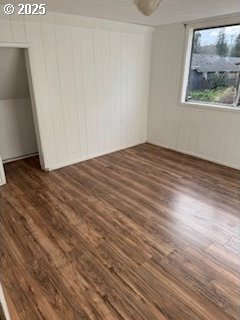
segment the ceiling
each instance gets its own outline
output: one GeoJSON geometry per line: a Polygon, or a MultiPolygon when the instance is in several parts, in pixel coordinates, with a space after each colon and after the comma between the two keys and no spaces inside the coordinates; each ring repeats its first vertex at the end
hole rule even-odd
{"type": "MultiPolygon", "coordinates": [[[[184,22],[217,16],[240,12],[240,0],[163,0],[158,9],[151,17],[146,17],[139,13],[133,3],[133,0],[47,0],[42,1],[47,4],[48,10],[58,12],[93,17],[122,21],[133,23],[150,25],[154,26],[164,24],[180,22],[184,22]]],[[[21,1],[21,3],[35,3],[37,2],[33,0],[21,1]]],[[[16,2],[19,3],[19,1],[14,0],[10,2],[12,3],[16,2]]],[[[7,1],[0,0],[0,4],[7,1]]]]}

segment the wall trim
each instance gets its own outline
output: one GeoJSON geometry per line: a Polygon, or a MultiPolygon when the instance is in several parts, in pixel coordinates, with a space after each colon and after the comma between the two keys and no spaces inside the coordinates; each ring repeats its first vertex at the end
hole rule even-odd
{"type": "Polygon", "coordinates": [[[30,44],[27,42],[0,42],[0,47],[3,48],[11,48],[22,49],[26,49],[30,47],[30,44]]]}
{"type": "Polygon", "coordinates": [[[38,155],[38,152],[34,153],[28,154],[21,156],[17,157],[4,160],[3,159],[3,164],[4,164],[20,160],[26,159],[32,157],[34,157],[38,155]]]}
{"type": "Polygon", "coordinates": [[[199,159],[207,161],[223,166],[236,170],[240,171],[240,164],[237,166],[231,165],[225,162],[219,161],[216,160],[210,157],[204,156],[204,155],[193,152],[189,152],[185,150],[178,148],[180,149],[175,148],[162,144],[158,144],[153,142],[147,141],[147,143],[152,145],[164,148],[168,150],[174,151],[182,154],[192,156],[199,159]]]}
{"type": "Polygon", "coordinates": [[[114,148],[104,152],[101,152],[89,155],[90,156],[78,158],[71,161],[63,162],[57,165],[58,166],[53,166],[45,169],[43,170],[48,172],[63,168],[68,166],[83,162],[89,160],[99,157],[103,156],[120,151],[135,147],[142,144],[147,143],[147,141],[144,141],[137,143],[127,146],[123,146],[119,148],[114,148]]]}

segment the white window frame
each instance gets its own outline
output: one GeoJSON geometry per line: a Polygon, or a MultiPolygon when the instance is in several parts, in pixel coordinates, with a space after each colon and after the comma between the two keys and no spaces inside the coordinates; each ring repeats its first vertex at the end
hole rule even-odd
{"type": "Polygon", "coordinates": [[[210,109],[231,111],[236,112],[240,112],[240,108],[228,105],[223,104],[211,103],[199,101],[193,102],[195,101],[186,101],[186,97],[188,85],[189,76],[191,60],[192,48],[194,30],[199,29],[204,29],[225,26],[230,26],[236,24],[240,24],[239,15],[234,16],[222,18],[223,19],[216,19],[211,21],[207,21],[186,25],[185,42],[184,51],[184,55],[182,73],[182,83],[180,95],[180,105],[183,106],[192,107],[196,108],[197,107],[210,109]]]}

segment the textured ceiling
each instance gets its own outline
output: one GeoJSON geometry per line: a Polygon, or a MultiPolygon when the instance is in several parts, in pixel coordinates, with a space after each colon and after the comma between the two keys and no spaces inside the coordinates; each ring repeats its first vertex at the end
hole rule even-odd
{"type": "MultiPolygon", "coordinates": [[[[83,16],[96,17],[101,18],[128,22],[155,26],[158,25],[179,22],[184,22],[221,15],[223,15],[240,12],[240,0],[163,0],[157,11],[150,17],[146,17],[139,13],[133,3],[133,0],[45,0],[44,2],[47,4],[48,10],[62,13],[77,14],[83,16]]],[[[32,3],[37,2],[33,0],[21,1],[13,0],[9,3],[32,3]]],[[[0,0],[0,4],[6,2],[5,0],[0,0]]]]}

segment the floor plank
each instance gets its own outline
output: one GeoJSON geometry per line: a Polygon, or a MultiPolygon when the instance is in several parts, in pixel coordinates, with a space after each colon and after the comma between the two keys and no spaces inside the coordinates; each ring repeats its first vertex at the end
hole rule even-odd
{"type": "Polygon", "coordinates": [[[239,300],[240,294],[240,171],[228,168],[148,144],[135,147],[47,173],[41,171],[37,157],[6,164],[7,185],[0,189],[1,205],[0,219],[2,240],[1,263],[1,279],[13,320],[95,319],[168,320],[240,320],[239,300]]]}

